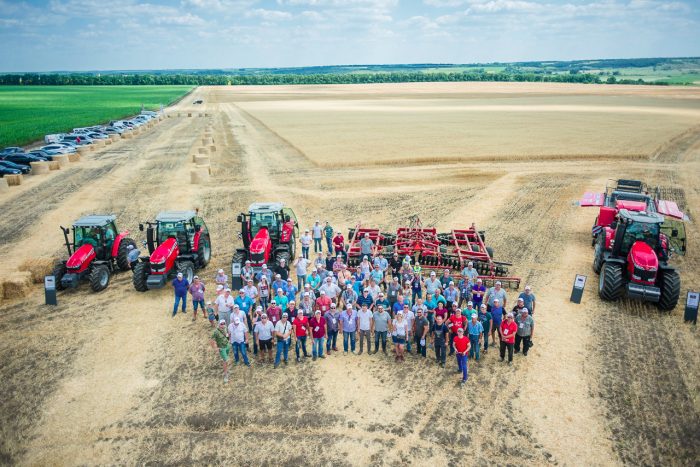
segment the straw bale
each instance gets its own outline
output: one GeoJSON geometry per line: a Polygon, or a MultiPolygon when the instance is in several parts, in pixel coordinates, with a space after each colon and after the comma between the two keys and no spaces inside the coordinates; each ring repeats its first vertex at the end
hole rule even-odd
{"type": "Polygon", "coordinates": [[[19,271],[28,272],[30,273],[32,282],[36,284],[44,282],[44,276],[49,275],[52,273],[55,262],[52,258],[30,258],[24,260],[19,266],[19,271]]]}
{"type": "Polygon", "coordinates": [[[49,163],[47,162],[30,162],[31,168],[31,174],[34,175],[38,175],[45,174],[49,172],[49,163]]]}
{"type": "Polygon", "coordinates": [[[6,181],[9,186],[17,186],[22,184],[23,178],[22,174],[8,174],[3,177],[6,181]]]}
{"type": "Polygon", "coordinates": [[[2,294],[4,299],[13,299],[26,297],[30,293],[32,284],[31,273],[27,271],[22,272],[16,271],[10,276],[3,277],[0,281],[2,288],[2,294]]]}

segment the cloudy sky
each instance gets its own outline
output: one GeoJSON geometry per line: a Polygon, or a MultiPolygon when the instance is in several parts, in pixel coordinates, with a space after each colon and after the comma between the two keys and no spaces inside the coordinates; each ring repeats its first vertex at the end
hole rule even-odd
{"type": "Polygon", "coordinates": [[[274,67],[343,64],[414,63],[471,63],[475,62],[676,56],[700,56],[700,0],[255,0],[118,0],[72,0],[22,1],[0,0],[0,71],[100,70],[133,69],[274,67]]]}

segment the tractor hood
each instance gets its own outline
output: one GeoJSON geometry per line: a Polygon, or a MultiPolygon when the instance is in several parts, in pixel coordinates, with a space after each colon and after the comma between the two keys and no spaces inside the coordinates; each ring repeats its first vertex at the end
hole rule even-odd
{"type": "Polygon", "coordinates": [[[625,209],[631,211],[635,211],[639,212],[646,211],[647,207],[646,203],[641,201],[621,200],[617,200],[616,205],[617,209],[625,209]]]}
{"type": "Polygon", "coordinates": [[[631,262],[637,267],[646,270],[656,270],[658,267],[658,258],[655,251],[646,243],[642,241],[636,241],[631,248],[629,254],[631,262]]]}
{"type": "Polygon", "coordinates": [[[71,256],[66,263],[67,269],[72,270],[79,270],[76,272],[81,272],[88,267],[93,259],[95,259],[96,255],[95,251],[93,246],[89,244],[84,244],[76,250],[71,256]]]}
{"type": "Polygon", "coordinates": [[[150,261],[152,265],[165,264],[168,258],[173,258],[178,256],[179,252],[177,240],[173,238],[168,238],[159,245],[153,252],[150,257],[150,261]]]}
{"type": "Polygon", "coordinates": [[[250,250],[251,254],[260,254],[265,252],[270,241],[270,236],[267,228],[261,228],[256,235],[252,240],[250,244],[250,250]]]}

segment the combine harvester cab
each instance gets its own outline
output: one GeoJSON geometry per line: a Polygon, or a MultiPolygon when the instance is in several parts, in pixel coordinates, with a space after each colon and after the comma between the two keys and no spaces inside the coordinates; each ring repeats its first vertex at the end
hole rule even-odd
{"type": "Polygon", "coordinates": [[[92,215],[83,217],[75,222],[72,227],[72,233],[70,228],[60,227],[63,233],[68,254],[68,259],[57,263],[53,272],[58,290],[78,287],[81,280],[88,279],[93,291],[101,291],[108,286],[111,275],[118,270],[126,271],[130,269],[128,258],[128,245],[135,246],[135,242],[127,237],[128,231],[117,234],[117,229],[115,223],[115,215],[92,215]]]}
{"type": "Polygon", "coordinates": [[[199,215],[197,211],[168,211],[159,213],[155,221],[138,225],[141,231],[146,231],[146,240],[144,244],[148,249],[149,255],[141,257],[134,267],[133,272],[133,283],[136,290],[142,292],[152,289],[165,287],[166,281],[181,272],[187,280],[192,282],[196,270],[206,267],[211,259],[211,242],[207,226],[199,215]]]}
{"type": "Polygon", "coordinates": [[[443,270],[447,268],[460,271],[471,261],[485,285],[492,285],[499,280],[504,287],[519,288],[521,278],[508,275],[511,263],[494,260],[494,250],[485,244],[485,232],[478,230],[474,224],[466,229],[457,229],[447,233],[437,233],[436,229],[431,227],[423,227],[419,217],[412,216],[408,227],[399,227],[395,233],[384,233],[376,228],[369,228],[358,224],[355,228],[349,230],[348,264],[354,267],[361,262],[360,247],[360,240],[367,233],[374,243],[376,252],[389,256],[398,253],[401,258],[410,257],[413,264],[419,264],[423,270],[443,270]]]}

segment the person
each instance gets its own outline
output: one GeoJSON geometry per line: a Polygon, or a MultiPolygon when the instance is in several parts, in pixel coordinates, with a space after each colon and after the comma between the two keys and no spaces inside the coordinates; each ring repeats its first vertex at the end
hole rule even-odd
{"type": "Polygon", "coordinates": [[[391,272],[392,278],[396,279],[400,277],[400,273],[403,263],[397,252],[395,252],[392,256],[389,261],[389,267],[391,272]]]}
{"type": "Polygon", "coordinates": [[[227,328],[230,323],[230,315],[233,309],[234,299],[231,295],[231,288],[225,288],[222,295],[219,295],[216,300],[215,303],[219,319],[223,319],[226,323],[227,328]]]}
{"type": "Polygon", "coordinates": [[[518,297],[516,303],[516,305],[512,308],[511,313],[512,311],[515,317],[519,316],[520,312],[523,308],[525,308],[524,300],[522,297],[518,297]]]}
{"type": "Polygon", "coordinates": [[[339,324],[339,332],[342,332],[343,336],[343,341],[344,355],[347,355],[349,350],[348,341],[350,341],[350,351],[355,354],[356,335],[358,320],[356,311],[354,310],[352,306],[348,306],[345,312],[341,313],[339,324]]]}
{"type": "Polygon", "coordinates": [[[345,265],[342,255],[338,254],[332,266],[332,270],[335,277],[337,278],[340,272],[345,265]]]}
{"type": "Polygon", "coordinates": [[[382,252],[379,252],[375,257],[372,264],[380,266],[379,267],[386,279],[387,275],[389,264],[387,260],[382,252]]]}
{"type": "Polygon", "coordinates": [[[496,281],[494,286],[488,289],[485,298],[489,311],[493,305],[494,299],[498,298],[501,304],[504,308],[507,306],[507,295],[505,290],[501,286],[501,281],[496,281]]]}
{"type": "Polygon", "coordinates": [[[263,263],[261,266],[260,272],[256,275],[256,279],[259,283],[261,279],[264,275],[267,279],[267,283],[272,284],[273,280],[272,279],[272,272],[269,268],[268,270],[267,264],[263,263]]]}
{"type": "Polygon", "coordinates": [[[379,350],[379,343],[381,339],[383,354],[387,353],[386,349],[387,335],[390,325],[390,317],[389,313],[385,311],[385,305],[379,304],[376,311],[374,311],[372,321],[372,329],[375,339],[375,349],[373,353],[376,354],[379,350]]]}
{"type": "Polygon", "coordinates": [[[278,275],[285,282],[289,276],[289,271],[290,273],[289,267],[285,259],[281,258],[274,268],[273,271],[277,277],[278,275]]]}
{"type": "Polygon", "coordinates": [[[370,272],[370,278],[379,286],[381,286],[384,282],[384,273],[381,269],[379,264],[375,262],[372,266],[373,268],[370,272]]]}
{"type": "Polygon", "coordinates": [[[214,305],[213,307],[212,301],[208,301],[207,304],[207,311],[208,319],[212,328],[216,327],[217,322],[218,318],[215,312],[214,305]]]}
{"type": "Polygon", "coordinates": [[[270,301],[270,306],[267,308],[266,313],[273,326],[281,319],[282,310],[277,304],[276,300],[274,299],[270,301]]]}
{"type": "MultiPolygon", "coordinates": [[[[263,307],[258,305],[253,313],[251,321],[251,326],[249,327],[249,331],[252,335],[257,324],[257,323],[261,322],[261,318],[263,313],[263,307]]],[[[253,352],[256,357],[258,353],[258,345],[257,341],[253,337],[253,352]]],[[[247,344],[246,347],[247,349],[247,344]]]]}
{"type": "Polygon", "coordinates": [[[234,318],[228,329],[229,331],[230,341],[233,348],[234,358],[235,364],[238,364],[239,360],[239,353],[241,354],[243,361],[246,366],[251,367],[248,359],[246,347],[248,338],[248,330],[246,324],[238,318],[234,318]]]}
{"type": "Polygon", "coordinates": [[[309,251],[312,240],[309,229],[306,229],[304,233],[300,238],[301,245],[302,249],[302,258],[309,260],[309,251]]]}
{"type": "Polygon", "coordinates": [[[254,304],[254,300],[247,296],[244,289],[240,289],[239,292],[239,296],[234,300],[234,304],[238,306],[241,312],[246,316],[250,316],[250,313],[254,304]]]}
{"type": "Polygon", "coordinates": [[[186,313],[186,303],[187,295],[189,288],[190,284],[188,280],[183,277],[183,273],[178,272],[176,278],[172,282],[172,286],[174,290],[175,299],[173,309],[172,317],[175,317],[178,311],[178,305],[182,302],[182,313],[186,313]]]}
{"type": "Polygon", "coordinates": [[[307,283],[310,287],[313,294],[313,300],[319,296],[318,291],[322,281],[318,271],[320,268],[316,269],[312,269],[312,273],[306,277],[307,283]]]}
{"type": "Polygon", "coordinates": [[[500,339],[500,326],[503,321],[505,317],[505,311],[501,305],[500,307],[500,302],[498,299],[494,299],[494,305],[490,312],[492,320],[491,333],[491,339],[495,346],[495,334],[498,333],[500,339]]]}
{"type": "Polygon", "coordinates": [[[410,354],[412,350],[413,328],[415,319],[415,315],[411,309],[410,303],[404,303],[403,312],[403,317],[407,324],[407,330],[405,347],[410,354]]]}
{"type": "Polygon", "coordinates": [[[470,347],[469,358],[473,358],[478,362],[480,358],[480,350],[482,338],[484,331],[482,323],[478,319],[477,313],[473,313],[470,320],[467,325],[468,335],[469,333],[470,347]]]}
{"type": "Polygon", "coordinates": [[[424,281],[426,290],[426,294],[436,296],[436,291],[440,288],[441,284],[439,280],[437,279],[434,271],[430,271],[430,277],[424,281]]]}
{"type": "Polygon", "coordinates": [[[482,325],[483,331],[483,335],[484,353],[487,353],[489,344],[489,336],[492,331],[493,325],[493,320],[492,313],[488,311],[486,305],[482,304],[479,311],[478,316],[478,320],[482,325]]]}
{"type": "Polygon", "coordinates": [[[417,299],[422,299],[422,291],[423,279],[421,274],[414,274],[410,281],[411,287],[412,296],[412,301],[415,303],[417,299]]]}
{"type": "MultiPolygon", "coordinates": [[[[466,319],[458,309],[452,311],[452,315],[448,318],[446,323],[450,331],[450,339],[452,342],[461,328],[462,331],[465,327],[465,323],[466,319]]],[[[454,354],[454,346],[451,346],[450,352],[450,356],[454,354]]]]}
{"type": "Polygon", "coordinates": [[[449,336],[449,328],[444,322],[443,315],[435,315],[435,324],[433,328],[433,343],[437,362],[441,367],[445,368],[447,348],[446,350],[447,339],[449,336]]]}
{"type": "Polygon", "coordinates": [[[333,235],[334,230],[328,221],[326,221],[323,230],[324,235],[326,239],[327,245],[327,249],[329,253],[332,251],[333,235]]]}
{"type": "Polygon", "coordinates": [[[309,332],[309,320],[304,314],[298,314],[295,319],[293,319],[292,323],[295,329],[295,334],[296,340],[295,347],[296,361],[298,364],[301,360],[300,348],[303,352],[304,358],[308,358],[306,343],[309,332]]]}
{"type": "Polygon", "coordinates": [[[325,271],[333,271],[333,266],[336,260],[336,258],[332,255],[332,251],[329,250],[327,253],[324,267],[325,271]]]}
{"type": "Polygon", "coordinates": [[[375,300],[373,310],[376,311],[376,310],[379,305],[383,306],[385,311],[387,311],[391,309],[391,305],[390,301],[386,298],[384,293],[380,292],[378,295],[377,300],[375,300]]]}
{"type": "Polygon", "coordinates": [[[312,227],[312,236],[314,244],[314,253],[322,253],[322,248],[323,230],[319,220],[317,220],[312,227]]]}
{"type": "Polygon", "coordinates": [[[337,337],[339,329],[340,313],[335,304],[330,304],[329,309],[325,312],[321,311],[326,322],[327,330],[326,353],[330,355],[331,350],[337,352],[337,337]]]}
{"type": "Polygon", "coordinates": [[[374,305],[374,301],[372,297],[368,288],[364,288],[362,295],[359,296],[356,301],[358,307],[366,306],[369,310],[373,310],[374,305]]]}
{"type": "Polygon", "coordinates": [[[325,282],[319,289],[320,292],[325,294],[331,301],[336,302],[339,295],[340,295],[341,291],[340,287],[332,281],[332,277],[326,277],[325,282]]]}
{"type": "Polygon", "coordinates": [[[359,338],[359,356],[364,352],[364,342],[366,339],[367,345],[367,353],[371,355],[371,333],[373,314],[366,303],[364,303],[357,314],[358,316],[359,338]]]}
{"type": "Polygon", "coordinates": [[[460,303],[459,298],[459,289],[455,286],[454,281],[450,281],[447,287],[444,291],[444,296],[446,300],[446,308],[451,309],[453,304],[457,305],[460,303]]]}
{"type": "Polygon", "coordinates": [[[289,304],[293,301],[296,301],[296,295],[299,289],[295,286],[294,287],[293,281],[290,276],[287,280],[287,285],[286,296],[289,304]]]}
{"type": "Polygon", "coordinates": [[[392,281],[389,284],[387,288],[387,296],[392,308],[397,301],[402,289],[399,280],[399,276],[394,276],[392,281]]]}
{"type": "Polygon", "coordinates": [[[280,307],[281,311],[284,312],[287,310],[289,300],[288,299],[283,288],[278,288],[277,290],[277,294],[275,297],[275,301],[278,307],[280,307]]]}
{"type": "Polygon", "coordinates": [[[274,326],[270,321],[267,314],[262,313],[260,322],[257,323],[254,329],[256,343],[260,351],[260,363],[265,363],[265,353],[266,351],[270,362],[272,362],[272,339],[274,331],[274,326]]]}
{"type": "Polygon", "coordinates": [[[358,267],[362,275],[363,280],[364,279],[369,279],[370,275],[370,272],[372,268],[372,264],[369,262],[369,258],[366,254],[362,259],[359,266],[358,267]]]}
{"type": "Polygon", "coordinates": [[[198,276],[194,276],[193,281],[189,288],[189,292],[192,296],[193,308],[193,316],[192,321],[196,320],[198,308],[201,308],[203,316],[205,313],[205,305],[204,298],[205,286],[198,276]]]}
{"type": "Polygon", "coordinates": [[[218,351],[223,363],[224,383],[228,383],[228,364],[230,347],[229,346],[229,341],[226,324],[226,320],[219,320],[219,325],[212,333],[210,342],[213,349],[218,350],[218,351]]]}
{"type": "Polygon", "coordinates": [[[268,306],[270,295],[270,291],[271,289],[266,276],[263,275],[258,285],[259,303],[265,310],[268,306]]]}
{"type": "Polygon", "coordinates": [[[243,278],[247,281],[249,280],[253,280],[255,277],[255,273],[253,267],[250,265],[252,264],[250,260],[246,260],[244,266],[242,267],[240,275],[243,278]]]}
{"type": "Polygon", "coordinates": [[[251,278],[246,280],[246,284],[242,289],[245,294],[245,296],[249,298],[254,302],[258,299],[259,292],[257,287],[254,286],[253,279],[251,278]]]}
{"type": "Polygon", "coordinates": [[[345,249],[344,237],[340,231],[337,231],[333,240],[334,251],[336,256],[341,254],[344,258],[346,254],[345,249]]]}
{"type": "Polygon", "coordinates": [[[301,294],[302,298],[299,308],[303,311],[304,314],[308,316],[313,316],[315,307],[313,302],[311,299],[312,292],[309,291],[310,289],[308,284],[305,285],[305,291],[301,294]]]}
{"type": "Polygon", "coordinates": [[[468,377],[468,361],[467,356],[470,349],[470,341],[464,334],[464,329],[459,328],[455,337],[453,338],[452,353],[456,353],[456,356],[458,368],[458,373],[462,373],[462,377],[461,384],[466,384],[468,377]]]}
{"type": "Polygon", "coordinates": [[[425,358],[427,354],[427,342],[426,342],[430,326],[425,314],[421,308],[417,308],[416,317],[414,321],[412,334],[413,334],[416,345],[417,355],[420,355],[425,358]]]}
{"type": "Polygon", "coordinates": [[[309,326],[311,330],[313,340],[312,351],[312,360],[314,361],[318,358],[326,358],[323,352],[324,343],[323,343],[326,331],[326,321],[322,316],[320,310],[316,310],[313,317],[309,320],[309,326]]]}
{"type": "Polygon", "coordinates": [[[222,285],[224,288],[227,287],[228,282],[228,278],[223,269],[219,269],[216,276],[215,277],[215,283],[218,285],[222,285]]]}
{"type": "Polygon", "coordinates": [[[140,255],[140,250],[133,245],[128,243],[127,248],[127,260],[132,270],[138,262],[140,255]]]}
{"type": "Polygon", "coordinates": [[[283,355],[285,366],[288,362],[288,354],[291,338],[292,327],[288,320],[288,315],[285,311],[280,319],[275,326],[275,335],[277,342],[276,355],[275,357],[274,368],[278,368],[283,355]]]}
{"type": "Polygon", "coordinates": [[[441,284],[440,288],[443,290],[447,289],[450,283],[453,282],[450,269],[445,268],[447,269],[444,269],[443,274],[440,278],[440,284],[441,284]]]}
{"type": "Polygon", "coordinates": [[[314,261],[312,266],[312,270],[316,270],[321,266],[325,266],[325,260],[323,257],[322,252],[318,252],[317,257],[314,261]]]}
{"type": "Polygon", "coordinates": [[[362,238],[359,243],[360,249],[360,255],[367,257],[372,257],[374,252],[374,242],[370,239],[369,233],[365,232],[362,238]]]}
{"type": "MultiPolygon", "coordinates": [[[[465,287],[460,286],[460,291],[464,290],[466,292],[462,295],[467,295],[471,290],[471,288],[475,283],[478,276],[478,272],[474,269],[472,261],[469,261],[466,267],[462,269],[461,273],[462,279],[465,283],[461,284],[465,287]]],[[[467,300],[471,300],[472,297],[464,296],[460,299],[467,300]]],[[[462,283],[462,281],[459,282],[462,283]]],[[[461,302],[460,305],[461,308],[461,302]]]]}
{"type": "Polygon", "coordinates": [[[403,310],[399,310],[396,314],[396,318],[392,322],[392,339],[395,346],[395,352],[396,354],[395,359],[397,362],[404,361],[404,347],[409,333],[407,321],[404,319],[403,310]]]}
{"type": "Polygon", "coordinates": [[[518,327],[513,318],[513,314],[511,312],[507,313],[505,321],[501,322],[500,331],[501,338],[500,345],[500,360],[504,362],[506,348],[508,352],[508,365],[512,364],[513,357],[515,336],[517,332],[518,327]]]}
{"type": "Polygon", "coordinates": [[[534,315],[535,308],[536,302],[535,296],[532,292],[530,285],[526,285],[524,291],[519,295],[518,299],[523,299],[523,305],[528,309],[530,316],[534,315]]]}
{"type": "Polygon", "coordinates": [[[331,307],[335,307],[336,303],[329,298],[324,290],[321,289],[319,297],[315,302],[317,309],[321,310],[324,315],[331,307]]]}
{"type": "Polygon", "coordinates": [[[480,308],[480,306],[483,302],[484,295],[486,292],[486,288],[483,284],[482,279],[478,278],[475,285],[472,287],[471,292],[472,299],[471,300],[476,308],[480,308]]]}
{"type": "Polygon", "coordinates": [[[275,280],[273,281],[271,285],[273,297],[277,297],[278,293],[277,293],[280,288],[284,290],[285,294],[286,294],[287,283],[286,280],[283,280],[281,275],[277,274],[276,276],[275,274],[275,280]]]}
{"type": "Polygon", "coordinates": [[[520,313],[515,319],[517,327],[517,332],[515,338],[514,353],[520,353],[521,342],[523,346],[523,355],[527,356],[528,351],[532,344],[531,343],[534,333],[534,321],[527,308],[523,308],[520,313]]]}
{"type": "Polygon", "coordinates": [[[351,279],[351,282],[346,284],[341,294],[340,300],[343,307],[346,307],[347,305],[351,305],[355,306],[359,297],[353,287],[353,283],[351,279]]]}
{"type": "Polygon", "coordinates": [[[469,301],[467,304],[466,308],[462,311],[463,317],[464,315],[466,319],[471,319],[472,314],[477,312],[477,309],[474,308],[473,302],[469,301]]]}
{"type": "Polygon", "coordinates": [[[294,265],[297,278],[297,289],[301,290],[306,282],[307,273],[307,269],[309,265],[308,255],[307,257],[299,257],[295,260],[294,265]]]}

